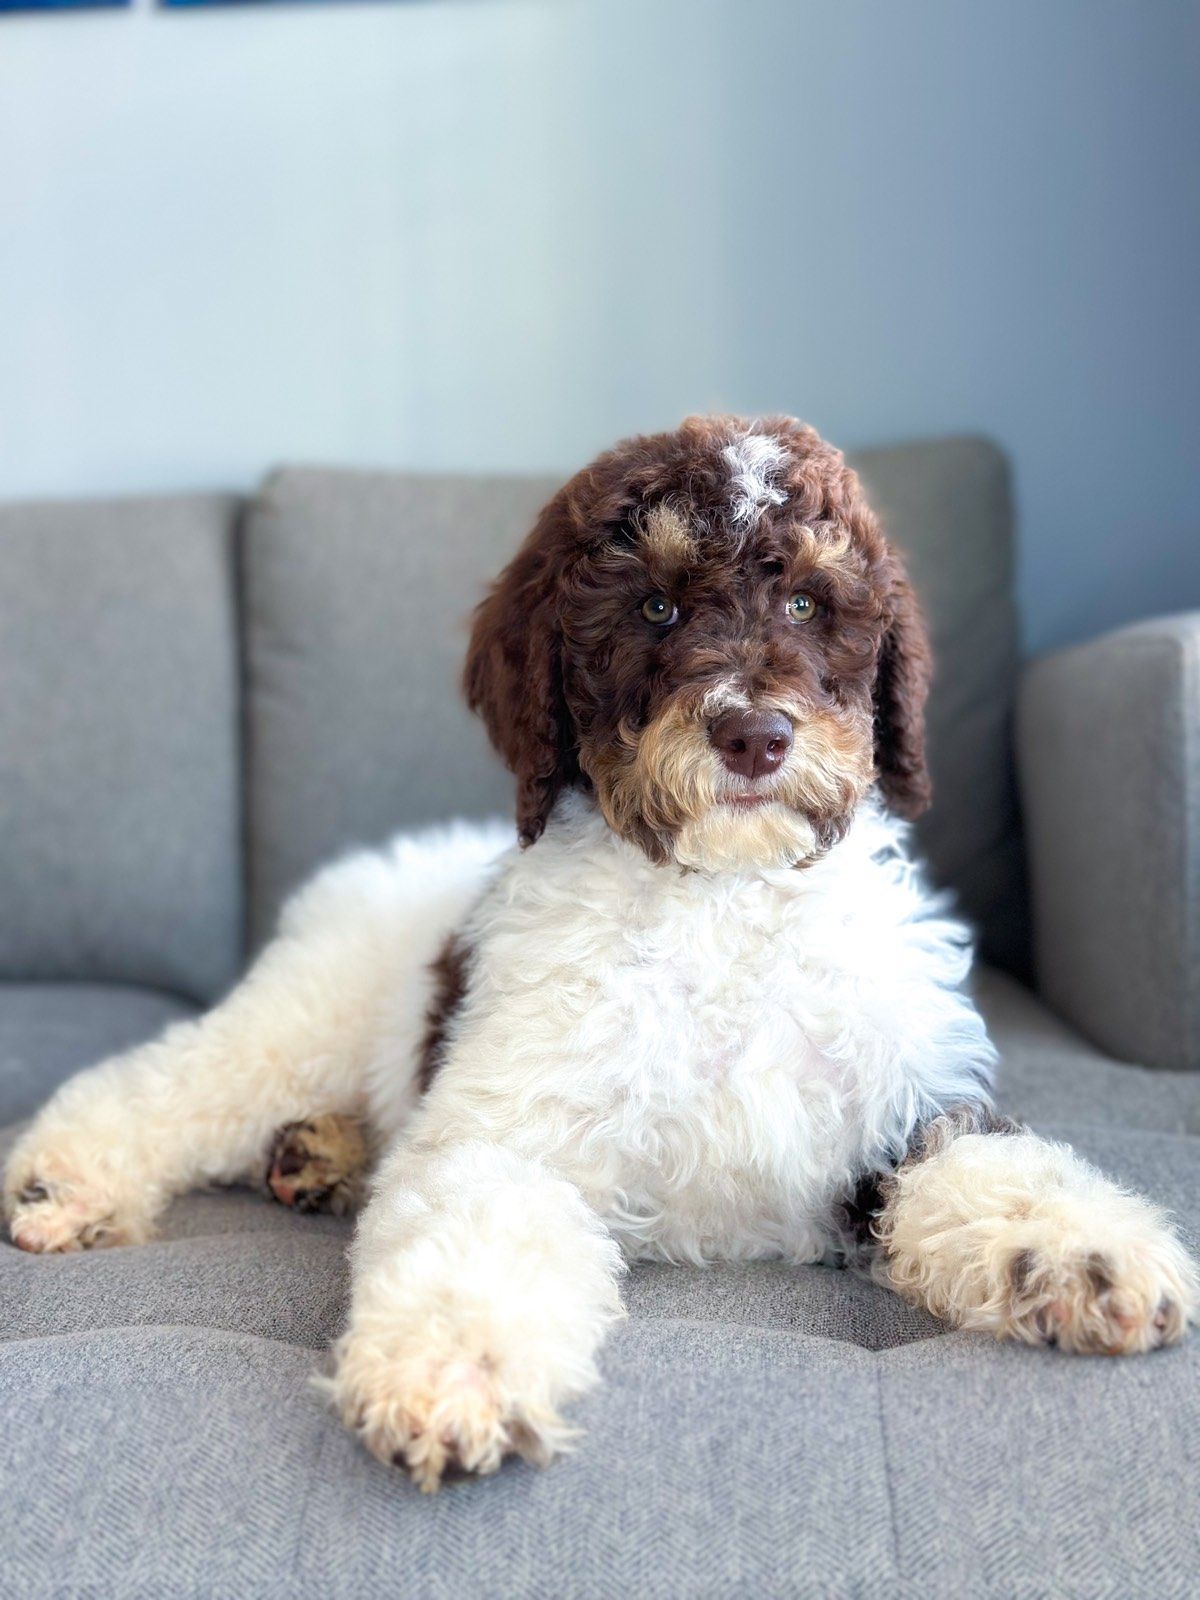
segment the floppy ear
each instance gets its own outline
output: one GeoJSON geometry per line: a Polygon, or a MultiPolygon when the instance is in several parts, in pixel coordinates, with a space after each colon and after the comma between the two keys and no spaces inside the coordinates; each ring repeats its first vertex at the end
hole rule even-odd
{"type": "Polygon", "coordinates": [[[878,662],[874,698],[875,750],[879,786],[891,809],[903,817],[914,818],[926,809],[931,799],[931,785],[925,757],[925,707],[933,664],[928,637],[916,596],[897,558],[889,551],[884,563],[886,629],[878,662]]]}
{"type": "Polygon", "coordinates": [[[540,836],[559,792],[578,774],[570,719],[563,699],[561,634],[557,612],[558,575],[549,538],[553,501],[525,545],[501,574],[475,612],[462,682],[469,707],[481,716],[492,744],[517,779],[516,818],[521,844],[530,845],[540,836]]]}

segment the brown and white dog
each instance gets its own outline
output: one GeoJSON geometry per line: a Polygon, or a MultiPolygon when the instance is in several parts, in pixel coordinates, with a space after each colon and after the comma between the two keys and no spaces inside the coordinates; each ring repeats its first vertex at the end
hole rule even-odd
{"type": "Polygon", "coordinates": [[[595,1380],[595,1351],[621,1308],[617,1283],[627,1259],[851,1259],[955,1325],[1076,1351],[1139,1352],[1179,1340],[1197,1308],[1197,1271],[1163,1216],[1069,1152],[993,1115],[988,1094],[994,1053],[962,984],[970,960],[964,931],[925,892],[904,851],[904,825],[929,799],[922,732],[930,653],[910,586],[842,456],[798,422],[695,418],[672,433],[626,441],[565,485],[477,611],[466,671],[467,695],[517,779],[517,829],[459,825],[342,861],[320,875],[286,907],[278,935],[231,996],[207,1016],[77,1077],[58,1091],[12,1153],[4,1189],[11,1236],[24,1250],[53,1251],[144,1240],[171,1194],[268,1172],[275,1197],[300,1208],[351,1205],[368,1163],[376,1168],[353,1248],[353,1302],[329,1387],[341,1413],[375,1453],[433,1489],[448,1466],[486,1474],[510,1451],[543,1462],[570,1437],[561,1409],[595,1380]]]}

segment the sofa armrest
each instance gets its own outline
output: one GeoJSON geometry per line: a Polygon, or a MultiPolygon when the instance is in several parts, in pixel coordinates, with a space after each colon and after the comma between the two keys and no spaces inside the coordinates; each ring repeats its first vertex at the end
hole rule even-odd
{"type": "Polygon", "coordinates": [[[1037,985],[1049,1003],[1103,1049],[1120,1058],[1162,1068],[1200,1068],[1200,611],[1134,625],[1035,662],[1024,673],[1018,704],[1018,761],[1031,874],[1037,985]]]}

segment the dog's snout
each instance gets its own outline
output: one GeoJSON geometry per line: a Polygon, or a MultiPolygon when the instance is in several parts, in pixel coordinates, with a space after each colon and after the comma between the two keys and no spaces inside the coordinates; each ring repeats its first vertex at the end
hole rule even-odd
{"type": "Polygon", "coordinates": [[[714,721],[709,730],[709,737],[728,771],[748,779],[756,779],[776,770],[784,760],[793,742],[793,731],[791,721],[781,713],[738,709],[727,712],[714,721]]]}

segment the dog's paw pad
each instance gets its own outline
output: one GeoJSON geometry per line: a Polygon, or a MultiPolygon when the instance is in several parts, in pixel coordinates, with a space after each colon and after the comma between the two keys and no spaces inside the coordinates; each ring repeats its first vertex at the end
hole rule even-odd
{"type": "Polygon", "coordinates": [[[10,1236],[15,1247],[29,1253],[68,1253],[135,1242],[143,1231],[118,1219],[111,1198],[100,1188],[77,1182],[57,1182],[36,1174],[8,1194],[5,1205],[10,1236]]]}
{"type": "Polygon", "coordinates": [[[425,1359],[387,1360],[355,1341],[346,1342],[332,1388],[344,1420],[379,1460],[407,1471],[419,1490],[434,1493],[444,1484],[495,1473],[508,1455],[517,1455],[542,1466],[570,1441],[571,1431],[549,1410],[528,1411],[504,1395],[488,1358],[448,1360],[436,1366],[425,1359]]]}
{"type": "Polygon", "coordinates": [[[340,1216],[356,1207],[361,1197],[368,1157],[362,1125],[357,1119],[336,1114],[328,1114],[284,1125],[276,1133],[269,1156],[266,1183],[276,1201],[302,1213],[327,1211],[340,1216]]]}
{"type": "Polygon", "coordinates": [[[1101,1250],[1062,1256],[1051,1250],[1027,1249],[1016,1253],[1009,1266],[1011,1332],[1027,1342],[1051,1344],[1075,1353],[1118,1355],[1140,1353],[1179,1342],[1195,1309],[1195,1283],[1188,1263],[1174,1237],[1164,1231],[1144,1241],[1144,1248],[1135,1255],[1123,1251],[1120,1258],[1101,1250]]]}

